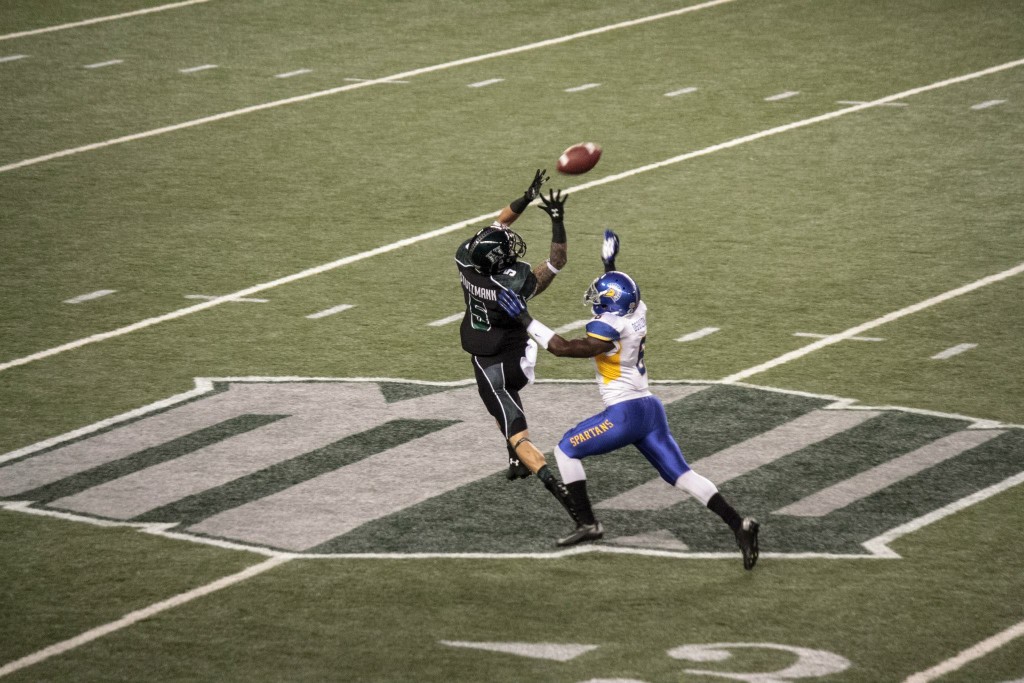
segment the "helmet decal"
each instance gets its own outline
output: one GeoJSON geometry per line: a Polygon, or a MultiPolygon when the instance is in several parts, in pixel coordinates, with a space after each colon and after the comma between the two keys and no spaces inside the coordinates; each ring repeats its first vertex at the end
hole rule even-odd
{"type": "Polygon", "coordinates": [[[609,312],[619,315],[629,315],[635,310],[640,300],[640,291],[638,286],[627,274],[617,271],[611,271],[600,276],[593,281],[584,296],[584,304],[590,307],[595,315],[599,315],[609,312]]]}
{"type": "Polygon", "coordinates": [[[492,226],[480,230],[469,244],[470,260],[479,272],[487,274],[493,274],[514,263],[526,253],[526,244],[518,234],[508,228],[492,226]]]}

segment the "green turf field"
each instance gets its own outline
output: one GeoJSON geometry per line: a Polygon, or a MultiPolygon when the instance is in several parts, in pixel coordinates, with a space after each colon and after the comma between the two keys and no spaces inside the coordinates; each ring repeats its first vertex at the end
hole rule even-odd
{"type": "MultiPolygon", "coordinates": [[[[1000,683],[1024,680],[1024,570],[1018,553],[1024,476],[1024,12],[1015,0],[752,0],[609,2],[313,1],[5,0],[0,20],[0,674],[10,681],[548,681],[570,683],[773,681],[1000,683]],[[607,533],[601,542],[556,553],[570,522],[536,480],[506,482],[504,448],[478,398],[455,318],[464,308],[453,257],[457,245],[524,190],[538,167],[568,192],[569,264],[529,310],[553,329],[586,319],[581,293],[599,272],[602,230],[613,227],[623,238],[618,265],[637,279],[650,310],[646,362],[684,453],[740,510],[761,520],[761,562],[745,573],[730,533],[710,512],[664,485],[633,448],[586,462],[592,496],[607,533]],[[552,172],[562,149],[587,139],[605,148],[598,167],[578,178],[552,172]]],[[[537,384],[523,391],[533,439],[548,454],[566,428],[600,408],[591,362],[541,355],[537,384]]],[[[531,207],[516,224],[534,265],[547,255],[549,219],[531,207]]]]}

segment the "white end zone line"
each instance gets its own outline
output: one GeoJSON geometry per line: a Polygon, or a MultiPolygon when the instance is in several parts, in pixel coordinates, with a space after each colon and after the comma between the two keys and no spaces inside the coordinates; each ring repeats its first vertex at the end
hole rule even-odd
{"type": "MultiPolygon", "coordinates": [[[[231,301],[399,249],[494,218],[500,212],[494,211],[367,251],[349,256],[201,303],[106,332],[96,334],[23,357],[0,363],[0,372],[90,344],[130,333],[153,325],[189,315],[231,301]]],[[[829,120],[918,94],[979,78],[1024,65],[1024,58],[908,90],[867,102],[765,130],[565,189],[565,195],[581,191],[779,134],[829,120]]],[[[983,279],[934,298],[823,339],[764,364],[729,377],[722,381],[736,381],[789,361],[877,326],[966,292],[1019,273],[1024,267],[1021,263],[1015,268],[983,279]]],[[[435,70],[440,67],[428,67],[418,71],[366,82],[247,109],[218,116],[223,117],[333,92],[418,73],[435,70]]],[[[716,0],[671,13],[669,15],[731,0],[716,0]]],[[[0,172],[29,163],[21,162],[0,168],[0,172]]],[[[58,156],[86,150],[79,148],[62,152],[58,156]]],[[[531,46],[503,51],[508,53],[521,51],[531,46]]],[[[648,18],[626,23],[638,23],[653,20],[648,18]]],[[[478,61],[482,58],[469,58],[460,62],[478,61]]],[[[572,36],[547,42],[563,42],[572,36]]],[[[575,36],[606,30],[596,29],[575,36]]],[[[129,136],[118,140],[134,139],[139,136],[129,136]]],[[[192,122],[180,126],[199,124],[192,122]]]]}
{"type": "Polygon", "coordinates": [[[35,35],[51,32],[122,19],[207,2],[210,0],[186,0],[184,1],[117,14],[47,27],[7,34],[0,36],[0,41],[35,35]]]}
{"type": "MultiPolygon", "coordinates": [[[[155,129],[52,153],[0,166],[0,173],[68,156],[176,131],[264,110],[297,103],[369,86],[386,83],[421,75],[555,45],[615,30],[639,25],[677,16],[731,2],[736,0],[712,0],[666,12],[639,18],[502,50],[420,68],[379,78],[365,80],[342,86],[238,109],[155,129]]],[[[190,0],[196,2],[207,0],[190,0]]]]}

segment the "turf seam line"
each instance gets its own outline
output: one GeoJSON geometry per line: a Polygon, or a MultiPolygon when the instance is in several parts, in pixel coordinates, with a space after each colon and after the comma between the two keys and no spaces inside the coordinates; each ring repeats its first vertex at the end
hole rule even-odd
{"type": "Polygon", "coordinates": [[[132,612],[116,620],[84,632],[72,638],[56,643],[34,653],[0,666],[0,678],[55,656],[59,655],[104,636],[149,618],[161,612],[178,606],[248,579],[291,560],[289,556],[276,556],[238,572],[132,612]]]}
{"type": "MultiPolygon", "coordinates": [[[[97,342],[123,335],[157,324],[189,315],[231,301],[399,249],[462,229],[498,217],[498,210],[485,214],[320,265],[198,304],[134,323],[127,326],[89,336],[26,356],[0,363],[0,372],[97,342]]],[[[612,182],[778,134],[836,118],[913,95],[971,80],[1024,65],[1024,58],[979,71],[955,77],[828,113],[765,130],[575,186],[562,190],[566,195],[612,182]]],[[[787,356],[798,357],[881,324],[878,319],[826,338],[768,362],[778,364],[793,360],[787,356]]],[[[952,291],[961,293],[1004,277],[1018,274],[1024,266],[1024,262],[1012,269],[952,291]]],[[[721,380],[730,383],[768,369],[763,366],[757,366],[721,380]]],[[[355,84],[351,87],[380,82],[408,74],[355,84]]],[[[921,304],[888,315],[905,314],[921,304]]],[[[0,167],[0,173],[13,167],[0,167]]]]}
{"type": "Polygon", "coordinates": [[[399,79],[403,79],[564,43],[602,33],[652,22],[735,1],[731,0],[711,0],[700,4],[595,28],[506,49],[419,68],[379,78],[360,81],[346,85],[246,107],[163,127],[64,150],[0,166],[0,173],[68,156],[176,131],[264,110],[297,103],[383,83],[392,83],[399,79]]]}
{"type": "Polygon", "coordinates": [[[184,1],[112,15],[100,17],[35,29],[0,35],[0,41],[35,35],[74,28],[117,20],[191,5],[208,2],[210,0],[184,0],[184,1]]]}

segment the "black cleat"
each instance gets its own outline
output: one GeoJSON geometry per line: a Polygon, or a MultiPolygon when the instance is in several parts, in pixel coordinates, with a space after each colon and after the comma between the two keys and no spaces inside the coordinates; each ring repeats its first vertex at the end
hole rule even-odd
{"type": "Polygon", "coordinates": [[[759,527],[759,523],[753,518],[748,517],[743,519],[741,527],[735,531],[737,543],[742,552],[744,567],[747,571],[753,569],[758,559],[759,553],[758,537],[759,527]]]}
{"type": "Polygon", "coordinates": [[[570,546],[584,541],[597,540],[603,538],[603,527],[598,520],[593,524],[578,524],[575,530],[567,536],[558,539],[557,546],[570,546]]]}
{"type": "Polygon", "coordinates": [[[507,479],[511,481],[527,478],[533,474],[526,465],[517,460],[513,461],[510,457],[509,467],[506,473],[507,479]]]}

